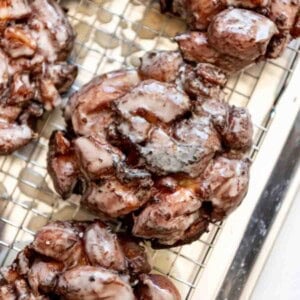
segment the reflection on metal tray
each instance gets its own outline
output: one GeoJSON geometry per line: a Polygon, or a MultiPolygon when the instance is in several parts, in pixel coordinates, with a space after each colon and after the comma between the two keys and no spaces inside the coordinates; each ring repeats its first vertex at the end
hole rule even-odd
{"type": "MultiPolygon", "coordinates": [[[[124,67],[137,66],[141,55],[148,50],[156,49],[175,50],[177,45],[172,42],[172,37],[186,28],[183,22],[173,16],[161,15],[157,1],[143,0],[66,0],[60,2],[66,8],[77,34],[76,44],[71,58],[79,67],[79,75],[71,92],[79,88],[97,74],[124,67]]],[[[46,169],[46,158],[49,136],[54,129],[63,128],[64,124],[60,111],[57,110],[45,116],[39,123],[39,138],[31,144],[10,156],[0,158],[0,265],[10,264],[17,252],[32,240],[34,233],[50,219],[92,219],[96,217],[79,208],[76,197],[63,203],[53,191],[53,187],[46,169]]],[[[253,160],[253,169],[257,168],[256,156],[267,146],[264,142],[268,134],[268,130],[279,116],[275,112],[278,104],[296,65],[298,53],[298,45],[295,41],[288,48],[282,58],[274,61],[257,65],[231,78],[226,86],[227,101],[238,106],[247,106],[252,114],[255,127],[255,143],[250,155],[253,160]]],[[[222,282],[225,268],[221,266],[219,270],[213,266],[210,259],[215,248],[220,248],[220,243],[226,241],[222,229],[226,224],[217,225],[211,224],[210,232],[204,235],[197,241],[192,244],[167,250],[151,251],[156,272],[169,275],[181,292],[183,299],[199,299],[203,292],[203,285],[207,284],[208,272],[214,274],[211,280],[222,282]]],[[[259,181],[258,174],[252,173],[253,180],[250,189],[259,181]]],[[[247,198],[244,202],[254,202],[258,200],[259,194],[255,197],[247,198]]],[[[207,285],[207,289],[215,289],[218,284],[207,285]]],[[[224,262],[231,259],[224,254],[224,262]]],[[[250,218],[244,218],[244,227],[250,218]]],[[[212,293],[202,299],[210,299],[212,293]]]]}

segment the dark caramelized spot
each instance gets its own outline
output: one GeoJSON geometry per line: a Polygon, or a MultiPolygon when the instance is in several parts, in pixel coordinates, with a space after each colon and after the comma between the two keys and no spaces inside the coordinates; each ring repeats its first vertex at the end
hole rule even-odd
{"type": "Polygon", "coordinates": [[[210,201],[203,201],[202,203],[202,207],[201,207],[203,211],[204,211],[207,216],[211,216],[212,213],[214,208],[213,207],[212,202],[210,201]]]}

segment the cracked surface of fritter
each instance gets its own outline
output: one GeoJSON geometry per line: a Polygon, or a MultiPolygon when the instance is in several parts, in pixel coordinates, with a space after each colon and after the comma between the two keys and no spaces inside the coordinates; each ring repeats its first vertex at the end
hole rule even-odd
{"type": "Polygon", "coordinates": [[[76,66],[68,64],[66,61],[72,49],[75,36],[69,21],[59,5],[54,0],[33,0],[27,1],[21,0],[7,1],[0,2],[0,131],[0,155],[9,154],[30,142],[35,137],[34,126],[36,119],[42,115],[44,110],[51,110],[60,104],[61,100],[60,93],[66,92],[72,84],[77,74],[76,66]]]}
{"type": "Polygon", "coordinates": [[[50,150],[48,156],[48,168],[57,192],[65,198],[74,193],[81,194],[81,204],[106,220],[119,219],[133,235],[150,240],[155,247],[168,247],[185,244],[196,239],[207,230],[210,221],[218,221],[225,217],[240,204],[247,191],[249,178],[249,162],[243,158],[252,145],[252,125],[250,116],[246,109],[232,106],[225,102],[223,89],[226,83],[227,77],[221,69],[208,63],[199,64],[195,66],[185,64],[177,52],[157,52],[148,53],[142,58],[139,70],[121,70],[102,75],[94,79],[71,97],[65,110],[65,116],[68,123],[68,132],[54,132],[50,141],[50,150]]]}
{"type": "Polygon", "coordinates": [[[175,286],[164,276],[149,274],[151,269],[144,246],[139,244],[137,240],[129,237],[123,233],[114,233],[106,225],[97,220],[90,222],[53,222],[43,227],[36,235],[32,243],[19,253],[12,265],[0,269],[0,300],[14,299],[35,300],[57,299],[74,300],[88,299],[93,300],[114,300],[121,299],[132,300],[141,299],[156,300],[161,299],[180,300],[181,298],[175,286]],[[141,298],[143,294],[148,297],[141,298]]]}
{"type": "Polygon", "coordinates": [[[161,7],[163,12],[168,11],[183,18],[191,30],[181,34],[176,39],[184,59],[194,62],[201,63],[205,62],[213,64],[221,68],[228,73],[232,73],[237,72],[259,61],[281,56],[287,45],[291,40],[300,36],[299,26],[300,0],[263,0],[259,1],[221,0],[161,0],[161,7]]]}

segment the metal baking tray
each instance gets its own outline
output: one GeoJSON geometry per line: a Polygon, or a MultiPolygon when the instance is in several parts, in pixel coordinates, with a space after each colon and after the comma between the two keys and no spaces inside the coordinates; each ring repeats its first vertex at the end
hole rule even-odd
{"type": "MultiPolygon", "coordinates": [[[[223,224],[210,224],[210,231],[193,244],[166,250],[153,251],[149,250],[156,272],[168,275],[179,289],[184,299],[239,299],[256,258],[283,200],[290,179],[297,164],[297,139],[300,135],[293,135],[300,103],[297,93],[297,80],[300,81],[299,44],[294,41],[289,46],[282,58],[252,67],[231,78],[226,87],[227,99],[230,103],[239,106],[247,106],[251,113],[255,128],[254,145],[249,155],[253,162],[251,174],[250,190],[242,205],[223,224]],[[276,195],[278,202],[272,202],[274,184],[280,185],[282,189],[276,195]],[[266,214],[266,205],[258,206],[265,202],[276,208],[266,214]],[[293,150],[288,154],[282,150],[288,137],[288,149],[293,150]],[[270,176],[281,169],[280,176],[270,176]],[[249,254],[247,250],[251,246],[253,251],[249,254]],[[290,167],[283,173],[284,166],[290,167]],[[293,164],[286,163],[293,158],[293,164]],[[271,189],[270,194],[266,194],[267,189],[271,189]],[[278,166],[279,157],[282,161],[278,166]],[[249,225],[252,229],[249,234],[249,225]]],[[[121,68],[137,66],[141,55],[146,51],[154,49],[171,50],[178,48],[173,41],[174,34],[185,31],[184,23],[173,16],[160,14],[158,2],[149,0],[62,0],[61,5],[67,9],[71,21],[77,33],[76,43],[71,59],[79,68],[79,74],[70,92],[74,92],[96,75],[121,68]]],[[[62,201],[55,193],[49,176],[46,169],[46,159],[49,136],[54,129],[61,129],[65,125],[58,108],[53,112],[46,114],[38,124],[39,137],[29,145],[10,156],[0,157],[0,266],[11,263],[17,252],[31,242],[36,231],[50,220],[82,219],[92,219],[96,217],[78,206],[78,199],[74,196],[68,201],[62,201]]]]}

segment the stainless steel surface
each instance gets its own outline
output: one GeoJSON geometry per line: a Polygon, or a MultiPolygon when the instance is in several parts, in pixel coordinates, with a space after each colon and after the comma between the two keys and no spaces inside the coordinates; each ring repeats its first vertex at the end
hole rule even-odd
{"type": "MultiPolygon", "coordinates": [[[[176,33],[184,30],[184,24],[179,20],[171,16],[161,16],[157,1],[145,0],[80,0],[65,0],[60,3],[67,8],[70,19],[77,33],[76,45],[71,58],[79,67],[79,75],[71,92],[79,88],[97,74],[127,66],[137,66],[139,58],[145,51],[153,49],[176,49],[176,44],[172,42],[172,38],[176,33]]],[[[31,241],[35,232],[49,220],[66,219],[80,219],[95,218],[91,214],[79,208],[76,197],[64,202],[54,193],[52,184],[46,169],[46,158],[49,136],[54,129],[63,128],[64,123],[59,109],[45,116],[39,124],[39,138],[30,145],[8,157],[0,157],[0,265],[10,264],[18,251],[31,241]]],[[[266,145],[264,141],[273,122],[277,120],[279,114],[274,114],[278,100],[293,73],[299,53],[298,43],[293,42],[289,47],[281,59],[266,63],[262,63],[231,78],[226,89],[228,102],[240,106],[247,106],[252,114],[255,127],[254,145],[250,155],[255,166],[255,158],[266,145]]],[[[181,292],[183,299],[199,299],[198,288],[203,280],[204,273],[210,266],[210,258],[220,238],[224,224],[210,224],[210,231],[193,244],[168,250],[151,251],[156,272],[169,275],[181,292]]],[[[222,276],[214,268],[215,277],[222,276]]],[[[258,201],[259,193],[256,198],[250,200],[258,201]]]]}
{"type": "Polygon", "coordinates": [[[299,225],[300,205],[300,168],[291,183],[289,190],[282,205],[266,241],[257,259],[247,282],[247,287],[243,289],[246,294],[242,294],[241,299],[249,299],[253,300],[268,299],[281,299],[298,300],[300,297],[300,277],[299,273],[300,257],[300,244],[299,239],[295,239],[295,232],[298,232],[299,225]],[[260,260],[266,254],[266,261],[261,265],[260,260]],[[285,210],[284,220],[277,225],[281,218],[285,210]],[[260,267],[260,270],[256,270],[256,267],[260,267]],[[265,248],[271,246],[269,250],[265,248]],[[254,274],[256,278],[252,278],[254,274]]]}

